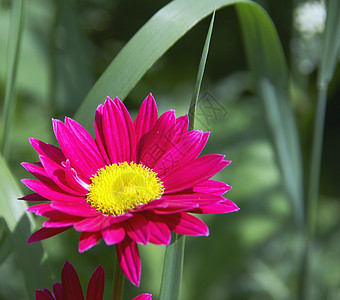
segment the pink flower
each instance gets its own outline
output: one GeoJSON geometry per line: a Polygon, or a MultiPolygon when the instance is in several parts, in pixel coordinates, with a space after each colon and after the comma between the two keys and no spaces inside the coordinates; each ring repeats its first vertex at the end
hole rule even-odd
{"type": "Polygon", "coordinates": [[[214,154],[198,157],[207,142],[209,133],[196,130],[188,131],[188,115],[176,118],[173,110],[167,111],[159,117],[155,101],[151,94],[144,100],[134,123],[123,103],[117,98],[113,99],[107,98],[105,104],[97,107],[95,119],[95,140],[80,124],[67,117],[64,123],[58,120],[53,120],[54,132],[60,148],[30,137],[30,142],[39,155],[40,162],[33,164],[21,163],[38,180],[24,179],[23,183],[35,192],[20,199],[31,201],[50,201],[45,203],[32,206],[27,210],[50,219],[43,223],[43,228],[34,233],[29,239],[29,243],[48,238],[71,228],[81,232],[79,244],[79,252],[84,252],[103,239],[107,245],[115,244],[119,262],[125,274],[133,284],[140,285],[141,266],[137,243],[146,244],[150,242],[155,244],[168,245],[171,239],[171,231],[181,234],[197,236],[202,235],[207,236],[209,232],[205,223],[190,213],[207,214],[226,213],[239,210],[235,203],[221,196],[231,188],[225,183],[209,179],[230,163],[223,155],[214,154]]]}
{"type": "MultiPolygon", "coordinates": [[[[47,289],[41,290],[36,290],[36,300],[75,300],[84,300],[84,297],[81,285],[77,274],[73,266],[67,260],[63,266],[62,273],[62,283],[54,283],[53,288],[54,296],[51,291],[47,289]]],[[[103,300],[103,295],[105,279],[105,274],[104,270],[102,266],[98,266],[92,275],[87,288],[86,300],[103,300]]],[[[151,294],[143,294],[134,298],[133,300],[151,300],[151,294]]]]}
{"type": "MultiPolygon", "coordinates": [[[[40,290],[36,290],[36,300],[65,300],[72,299],[83,300],[84,298],[81,285],[77,274],[73,266],[67,261],[64,265],[62,270],[61,283],[54,283],[53,288],[54,296],[49,289],[40,290]]],[[[105,275],[104,270],[102,266],[98,266],[92,275],[87,288],[86,300],[103,300],[103,295],[105,279],[105,275]]]]}

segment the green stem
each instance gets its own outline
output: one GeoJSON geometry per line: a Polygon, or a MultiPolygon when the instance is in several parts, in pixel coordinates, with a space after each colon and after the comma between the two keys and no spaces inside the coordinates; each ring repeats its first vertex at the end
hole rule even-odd
{"type": "Polygon", "coordinates": [[[116,259],[115,270],[115,275],[113,281],[113,287],[112,296],[112,300],[122,300],[124,285],[124,280],[125,278],[120,265],[118,259],[116,259]]]}
{"type": "Polygon", "coordinates": [[[173,241],[166,249],[164,260],[164,266],[159,300],[177,300],[179,296],[183,270],[184,256],[185,240],[185,236],[177,234],[175,233],[173,241]]]}

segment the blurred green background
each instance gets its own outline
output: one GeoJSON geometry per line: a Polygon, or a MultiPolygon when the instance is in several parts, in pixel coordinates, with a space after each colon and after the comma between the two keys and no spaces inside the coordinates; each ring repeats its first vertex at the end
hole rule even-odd
{"type": "MultiPolygon", "coordinates": [[[[306,275],[302,271],[304,239],[297,229],[291,205],[282,189],[282,182],[261,103],[255,95],[247,65],[247,61],[237,17],[233,8],[226,8],[217,12],[203,84],[198,104],[196,128],[212,132],[205,153],[224,153],[234,162],[218,175],[218,179],[226,182],[234,188],[226,195],[242,209],[238,212],[227,215],[203,216],[210,229],[210,237],[187,237],[181,299],[211,299],[298,299],[300,283],[306,275]]],[[[30,0],[25,4],[25,19],[17,78],[17,103],[15,109],[15,119],[10,136],[11,147],[8,161],[11,170],[18,180],[29,176],[19,163],[37,161],[37,156],[27,140],[31,136],[56,145],[51,124],[51,118],[72,117],[96,80],[126,43],[155,13],[171,1],[151,0],[77,0],[30,0]]],[[[339,125],[340,71],[338,67],[329,89],[323,147],[320,194],[316,235],[309,271],[308,299],[340,299],[340,252],[339,125]]],[[[300,25],[296,9],[303,1],[257,1],[267,10],[275,25],[284,49],[289,69],[290,104],[295,114],[298,126],[305,174],[309,172],[311,142],[315,109],[317,69],[321,48],[321,34],[317,29],[312,32],[300,25]]],[[[160,58],[124,100],[132,115],[136,115],[139,106],[150,91],[154,94],[160,112],[175,108],[177,116],[187,113],[196,78],[198,66],[210,19],[202,21],[160,58]]],[[[78,254],[77,247],[79,232],[70,231],[42,242],[48,253],[55,281],[60,281],[60,274],[64,260],[69,260],[79,273],[84,288],[96,266],[101,263],[106,271],[105,299],[110,296],[115,249],[102,243],[83,254],[78,254]]],[[[142,278],[139,290],[126,280],[125,300],[144,292],[151,292],[157,300],[162,272],[164,246],[139,246],[142,258],[142,278]]],[[[0,299],[22,299],[23,282],[13,256],[9,255],[0,266],[0,299]]],[[[2,114],[6,80],[6,63],[11,1],[1,0],[0,5],[0,106],[2,114]]],[[[94,112],[90,111],[89,116],[92,120],[94,112]]],[[[21,185],[25,193],[30,192],[21,185]]]]}

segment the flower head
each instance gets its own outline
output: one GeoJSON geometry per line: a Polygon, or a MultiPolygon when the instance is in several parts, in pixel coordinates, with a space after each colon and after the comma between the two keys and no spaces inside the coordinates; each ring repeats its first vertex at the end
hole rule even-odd
{"type": "Polygon", "coordinates": [[[199,236],[209,234],[207,225],[190,213],[209,214],[234,212],[239,208],[231,201],[221,196],[231,188],[225,183],[209,179],[230,163],[221,155],[215,154],[198,157],[207,142],[209,133],[196,130],[188,131],[188,115],[176,118],[173,110],[168,111],[159,116],[154,98],[150,95],[144,100],[134,123],[123,103],[117,98],[112,100],[108,97],[104,104],[97,107],[95,119],[95,140],[79,123],[67,117],[64,123],[58,120],[53,120],[54,132],[60,148],[31,138],[30,142],[39,155],[40,162],[35,164],[23,163],[24,167],[38,179],[24,179],[23,183],[35,192],[20,199],[31,201],[50,201],[29,207],[28,211],[49,218],[43,224],[43,228],[34,233],[27,242],[33,242],[48,238],[71,228],[80,232],[79,251],[84,252],[103,239],[107,245],[115,245],[120,264],[125,274],[133,284],[139,285],[141,269],[137,243],[145,244],[149,243],[169,245],[172,231],[181,234],[199,236]]]}
{"type": "MultiPolygon", "coordinates": [[[[36,290],[36,300],[67,300],[71,299],[84,300],[84,297],[80,282],[77,273],[71,263],[70,264],[67,260],[64,265],[62,270],[61,283],[54,283],[53,288],[54,296],[51,291],[47,289],[41,290],[36,290]]],[[[105,279],[105,274],[104,270],[102,266],[98,266],[92,275],[87,288],[86,300],[103,300],[103,295],[105,279]]],[[[133,300],[151,300],[151,294],[143,294],[134,298],[133,300]]]]}

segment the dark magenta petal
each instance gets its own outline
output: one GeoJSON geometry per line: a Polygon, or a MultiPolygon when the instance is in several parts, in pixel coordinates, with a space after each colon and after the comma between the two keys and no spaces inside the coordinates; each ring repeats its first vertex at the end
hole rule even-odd
{"type": "Polygon", "coordinates": [[[112,163],[124,162],[125,161],[129,162],[133,159],[135,159],[135,149],[136,145],[134,129],[132,123],[130,116],[125,107],[117,97],[113,100],[108,98],[104,105],[103,112],[103,118],[102,116],[103,124],[104,136],[106,148],[108,152],[109,157],[112,163]]]}
{"type": "Polygon", "coordinates": [[[59,120],[53,120],[53,126],[55,135],[62,150],[64,154],[70,161],[72,166],[81,174],[87,178],[89,178],[98,171],[97,170],[105,166],[105,163],[100,154],[98,149],[93,149],[89,144],[87,139],[82,137],[81,133],[72,131],[64,124],[59,120]]]}
{"type": "Polygon", "coordinates": [[[168,215],[161,216],[163,217],[165,223],[169,226],[170,230],[177,233],[185,235],[190,235],[197,236],[201,235],[208,236],[209,234],[209,230],[205,223],[203,221],[196,217],[187,213],[184,212],[176,214],[168,215]]]}
{"type": "Polygon", "coordinates": [[[61,276],[62,280],[62,286],[64,291],[65,299],[68,300],[84,300],[84,298],[81,285],[77,274],[73,266],[67,261],[64,265],[63,267],[61,276]]]}
{"type": "Polygon", "coordinates": [[[137,147],[137,161],[139,161],[139,158],[147,138],[150,131],[154,126],[158,118],[158,112],[157,108],[156,103],[151,93],[150,93],[143,102],[141,106],[138,114],[133,124],[135,129],[137,147]]]}
{"type": "Polygon", "coordinates": [[[142,163],[146,166],[153,168],[168,150],[171,146],[174,133],[175,119],[175,111],[171,110],[162,114],[155,124],[153,128],[149,133],[140,156],[140,163],[142,163]]]}
{"type": "Polygon", "coordinates": [[[186,189],[190,188],[210,178],[214,175],[220,171],[230,163],[230,161],[223,161],[224,155],[212,154],[210,155],[206,155],[195,159],[182,166],[175,169],[166,173],[161,179],[164,185],[165,193],[172,193],[182,191],[186,189]]]}
{"type": "Polygon", "coordinates": [[[59,228],[42,228],[34,233],[30,236],[27,242],[28,244],[30,243],[39,241],[56,235],[65,231],[71,228],[71,226],[67,227],[59,228]]]}
{"type": "Polygon", "coordinates": [[[206,214],[218,214],[234,212],[239,210],[239,209],[235,203],[228,199],[224,199],[223,201],[210,205],[204,205],[194,209],[189,212],[195,213],[206,214]]]}
{"type": "Polygon", "coordinates": [[[62,286],[62,284],[58,282],[54,284],[53,283],[53,287],[54,295],[56,300],[64,300],[65,298],[62,286]]]}
{"type": "Polygon", "coordinates": [[[126,237],[122,242],[116,245],[117,256],[121,267],[124,273],[127,277],[134,285],[139,286],[140,282],[141,272],[141,263],[137,243],[126,237]]]}
{"type": "Polygon", "coordinates": [[[64,219],[51,219],[44,222],[43,225],[44,228],[57,228],[73,226],[75,223],[79,222],[80,218],[68,217],[64,219]]]}
{"type": "Polygon", "coordinates": [[[85,198],[81,196],[77,196],[67,193],[54,184],[51,184],[32,179],[23,179],[22,182],[29,188],[43,197],[49,200],[55,201],[70,202],[85,202],[85,198]]]}
{"type": "Polygon", "coordinates": [[[46,143],[43,142],[34,138],[29,138],[29,140],[34,149],[36,150],[39,155],[45,155],[57,163],[60,163],[66,159],[62,151],[58,148],[50,144],[46,143]]]}
{"type": "Polygon", "coordinates": [[[107,245],[111,245],[120,243],[125,237],[125,231],[123,227],[119,224],[113,224],[106,228],[102,231],[102,235],[104,240],[107,245]]]}
{"type": "Polygon", "coordinates": [[[85,202],[81,203],[77,202],[64,202],[58,201],[60,202],[55,202],[51,203],[51,207],[55,208],[55,209],[70,215],[82,217],[93,217],[97,216],[101,214],[102,213],[91,206],[91,205],[85,202]]]}
{"type": "Polygon", "coordinates": [[[126,232],[133,241],[141,243],[145,245],[148,243],[150,235],[148,225],[147,227],[148,222],[144,217],[143,215],[139,214],[135,214],[134,218],[132,218],[128,221],[124,223],[126,232]]]}
{"type": "Polygon", "coordinates": [[[92,275],[87,288],[86,300],[102,300],[103,298],[104,287],[105,281],[105,274],[104,269],[103,267],[99,265],[96,269],[92,275]]]}
{"type": "Polygon", "coordinates": [[[80,253],[81,253],[91,248],[97,244],[101,240],[102,236],[101,232],[82,232],[80,236],[78,249],[80,253]]]}
{"type": "Polygon", "coordinates": [[[55,300],[52,295],[45,290],[36,290],[35,293],[35,299],[38,300],[55,300]]]}
{"type": "Polygon", "coordinates": [[[49,200],[36,193],[32,193],[27,195],[26,195],[20,198],[18,198],[18,200],[33,201],[45,201],[49,200]]]}
{"type": "Polygon", "coordinates": [[[131,300],[151,300],[152,298],[151,296],[153,295],[150,294],[141,294],[131,300]]]}

